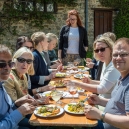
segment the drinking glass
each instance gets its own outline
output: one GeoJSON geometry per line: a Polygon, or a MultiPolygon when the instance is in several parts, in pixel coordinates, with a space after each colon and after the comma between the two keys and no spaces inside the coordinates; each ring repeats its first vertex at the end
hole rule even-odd
{"type": "Polygon", "coordinates": [[[78,58],[74,60],[74,66],[78,66],[80,64],[81,60],[82,59],[78,58]]]}
{"type": "Polygon", "coordinates": [[[69,92],[72,96],[72,100],[69,102],[74,103],[76,103],[75,99],[74,101],[74,96],[77,92],[77,87],[76,87],[72,85],[71,86],[67,86],[69,92]]]}
{"type": "Polygon", "coordinates": [[[71,67],[75,67],[74,66],[73,62],[69,62],[68,61],[67,66],[71,68],[71,67]]]}
{"type": "Polygon", "coordinates": [[[60,99],[63,95],[63,92],[59,91],[56,92],[51,95],[53,100],[57,103],[55,104],[59,104],[59,106],[62,102],[61,103],[60,99]]]}

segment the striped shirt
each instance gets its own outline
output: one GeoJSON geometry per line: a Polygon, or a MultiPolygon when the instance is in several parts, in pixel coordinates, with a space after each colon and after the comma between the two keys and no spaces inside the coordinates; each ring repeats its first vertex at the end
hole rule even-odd
{"type": "MultiPolygon", "coordinates": [[[[120,78],[116,85],[113,91],[112,90],[111,98],[108,102],[105,108],[105,112],[116,115],[126,115],[126,112],[129,112],[129,73],[126,77],[121,80],[120,78]]],[[[119,129],[117,128],[112,126],[106,123],[104,123],[104,129],[119,129]]]]}

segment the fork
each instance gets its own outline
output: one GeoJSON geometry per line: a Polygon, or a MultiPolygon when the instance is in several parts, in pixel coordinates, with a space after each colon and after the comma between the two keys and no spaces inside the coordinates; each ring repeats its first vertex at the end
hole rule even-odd
{"type": "Polygon", "coordinates": [[[82,103],[82,101],[78,103],[82,106],[84,106],[84,103],[90,98],[86,97],[83,101],[82,103]]]}

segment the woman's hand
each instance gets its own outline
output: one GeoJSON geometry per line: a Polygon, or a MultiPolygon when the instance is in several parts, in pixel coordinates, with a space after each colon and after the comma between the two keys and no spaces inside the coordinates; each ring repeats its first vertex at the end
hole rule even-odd
{"type": "Polygon", "coordinates": [[[41,96],[38,92],[37,94],[34,94],[34,98],[37,99],[41,98],[41,96]]]}
{"type": "Polygon", "coordinates": [[[57,68],[57,73],[59,71],[63,71],[63,67],[61,63],[57,68]]]}
{"type": "Polygon", "coordinates": [[[52,78],[55,78],[56,72],[52,72],[50,75],[49,73],[48,80],[54,79],[52,78]]]}
{"type": "Polygon", "coordinates": [[[86,65],[88,68],[93,68],[95,64],[96,63],[91,62],[87,62],[86,65]]]}
{"type": "Polygon", "coordinates": [[[40,97],[42,98],[36,99],[38,105],[43,104],[49,104],[49,97],[44,96],[40,97]]]}
{"type": "Polygon", "coordinates": [[[94,107],[93,107],[90,105],[86,105],[84,111],[86,118],[91,119],[95,119],[100,120],[101,119],[101,115],[102,113],[98,108],[94,107]]]}
{"type": "Polygon", "coordinates": [[[31,96],[29,94],[27,95],[26,95],[15,101],[15,105],[19,107],[20,106],[25,103],[31,103],[35,101],[35,99],[31,96]]]}
{"type": "Polygon", "coordinates": [[[44,96],[40,96],[40,98],[36,98],[35,101],[34,101],[30,104],[36,106],[38,105],[43,104],[48,104],[49,102],[49,97],[44,96]]]}
{"type": "Polygon", "coordinates": [[[92,80],[88,77],[84,77],[83,79],[82,77],[82,82],[85,83],[91,84],[92,82],[92,80]]]}
{"type": "Polygon", "coordinates": [[[55,90],[55,87],[53,86],[48,85],[46,86],[41,87],[41,92],[49,91],[54,90],[55,90]]]}

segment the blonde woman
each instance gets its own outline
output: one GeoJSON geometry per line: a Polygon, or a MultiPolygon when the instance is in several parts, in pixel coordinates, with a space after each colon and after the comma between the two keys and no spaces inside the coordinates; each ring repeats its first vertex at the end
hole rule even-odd
{"type": "MultiPolygon", "coordinates": [[[[36,89],[35,92],[36,93],[43,92],[47,90],[52,90],[54,87],[49,86],[48,84],[51,79],[55,77],[56,71],[58,71],[58,67],[57,70],[54,72],[52,72],[52,71],[48,69],[47,63],[45,59],[43,51],[47,51],[48,49],[48,44],[46,36],[44,32],[34,32],[36,33],[32,34],[31,38],[35,46],[33,53],[34,59],[34,64],[35,74],[31,76],[30,75],[32,89],[36,89]],[[44,86],[47,85],[46,87],[44,86]]],[[[59,68],[60,70],[60,67],[59,68]]]]}
{"type": "MultiPolygon", "coordinates": [[[[18,49],[15,53],[12,59],[13,63],[14,61],[14,66],[11,71],[9,76],[8,80],[4,82],[4,86],[8,94],[9,94],[13,101],[15,101],[20,98],[27,94],[28,94],[28,89],[30,89],[31,85],[29,76],[27,75],[33,75],[34,73],[33,62],[34,58],[32,52],[28,49],[25,47],[21,47],[23,48],[18,49]]],[[[38,98],[39,97],[38,94],[34,97],[38,98]]],[[[49,101],[44,101],[47,102],[49,101]]]]}
{"type": "MultiPolygon", "coordinates": [[[[28,94],[28,87],[31,87],[31,84],[27,82],[31,82],[29,80],[29,76],[27,75],[33,75],[34,73],[33,62],[34,58],[32,53],[28,48],[24,47],[23,47],[19,49],[18,49],[15,53],[12,59],[13,63],[14,61],[14,66],[11,71],[8,79],[3,84],[7,92],[10,96],[13,101],[15,101],[23,96],[28,94]]],[[[32,129],[35,129],[35,127],[31,126],[28,121],[29,121],[30,116],[31,115],[27,116],[19,123],[19,126],[24,127],[26,124],[26,127],[28,127],[32,129]]],[[[49,102],[49,98],[45,97],[41,97],[37,94],[38,95],[35,95],[36,100],[38,104],[48,104],[49,102]],[[40,102],[38,101],[39,99],[40,101],[40,102]]]]}
{"type": "Polygon", "coordinates": [[[102,94],[103,97],[106,98],[111,98],[111,93],[116,83],[118,78],[120,77],[120,75],[119,71],[115,68],[112,62],[112,56],[113,44],[114,44],[112,40],[107,37],[100,37],[99,39],[95,40],[94,44],[93,45],[95,59],[99,60],[99,61],[103,62],[103,65],[101,74],[100,81],[92,80],[90,78],[86,77],[83,79],[83,83],[82,83],[75,81],[71,81],[74,82],[76,86],[79,86],[93,93],[102,94]]]}
{"type": "Polygon", "coordinates": [[[47,33],[46,36],[48,44],[48,50],[46,51],[44,51],[44,56],[48,66],[52,69],[54,69],[58,67],[60,64],[61,66],[61,61],[59,60],[54,61],[54,65],[53,63],[52,65],[49,57],[49,52],[53,50],[54,50],[55,46],[56,47],[58,39],[56,35],[52,33],[47,33]]]}

